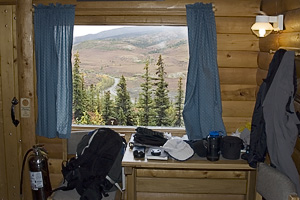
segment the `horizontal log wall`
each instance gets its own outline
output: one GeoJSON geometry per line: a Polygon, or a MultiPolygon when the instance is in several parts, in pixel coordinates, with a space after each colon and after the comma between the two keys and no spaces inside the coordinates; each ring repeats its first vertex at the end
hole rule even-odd
{"type": "MultiPolygon", "coordinates": [[[[273,33],[267,37],[259,39],[259,45],[260,51],[258,57],[258,66],[259,68],[257,72],[257,83],[259,86],[262,82],[262,79],[266,77],[268,71],[269,65],[274,54],[269,51],[273,52],[280,48],[294,50],[300,54],[300,0],[262,0],[262,9],[265,13],[269,15],[273,15],[284,14],[284,30],[279,33],[273,33]]],[[[295,150],[292,156],[297,168],[300,175],[300,139],[298,138],[296,145],[295,150]]],[[[297,94],[300,94],[299,79],[300,81],[300,56],[296,56],[295,59],[297,73],[298,83],[298,89],[297,94]]],[[[295,105],[296,110],[300,112],[300,104],[296,98],[295,105]]]]}

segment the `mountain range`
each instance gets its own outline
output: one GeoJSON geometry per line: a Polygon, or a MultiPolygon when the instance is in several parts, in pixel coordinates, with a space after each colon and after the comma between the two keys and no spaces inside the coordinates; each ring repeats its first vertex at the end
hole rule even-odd
{"type": "Polygon", "coordinates": [[[170,98],[173,100],[177,93],[179,76],[183,78],[183,89],[185,86],[188,64],[188,57],[187,27],[158,26],[138,26],[134,27],[124,27],[100,32],[96,34],[91,34],[74,38],[73,53],[78,52],[81,63],[80,67],[84,75],[85,85],[95,84],[99,82],[101,75],[109,75],[116,80],[123,75],[126,80],[128,90],[132,99],[137,99],[141,89],[140,85],[143,81],[142,77],[146,61],[149,61],[149,69],[151,76],[155,76],[156,65],[159,55],[161,55],[164,63],[170,98]]]}

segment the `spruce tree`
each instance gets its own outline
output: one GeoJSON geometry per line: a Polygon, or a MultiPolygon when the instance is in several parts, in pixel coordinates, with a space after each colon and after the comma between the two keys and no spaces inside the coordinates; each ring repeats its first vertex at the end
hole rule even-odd
{"type": "Polygon", "coordinates": [[[182,77],[180,77],[178,83],[177,96],[175,97],[176,101],[175,99],[175,105],[176,119],[174,125],[175,126],[179,126],[179,127],[183,126],[184,123],[183,122],[182,114],[183,106],[183,94],[184,96],[183,92],[184,92],[182,88],[182,77]]]}
{"type": "Polygon", "coordinates": [[[87,99],[88,97],[87,106],[88,110],[92,112],[95,112],[97,108],[97,95],[96,86],[95,88],[93,84],[92,83],[88,89],[87,94],[88,92],[87,99]]]}
{"type": "Polygon", "coordinates": [[[111,100],[111,98],[110,91],[108,91],[104,93],[104,97],[102,111],[102,117],[104,121],[104,123],[107,123],[109,119],[111,119],[113,116],[114,115],[113,110],[113,100],[111,100]]]}
{"type": "Polygon", "coordinates": [[[142,89],[142,91],[139,95],[138,103],[137,106],[139,110],[138,114],[139,116],[139,125],[144,126],[154,125],[154,118],[155,114],[153,108],[152,89],[151,76],[150,78],[149,71],[149,62],[147,61],[145,66],[144,68],[145,72],[142,77],[144,80],[144,82],[140,85],[142,89]]]}
{"type": "Polygon", "coordinates": [[[74,59],[73,76],[73,105],[74,119],[79,121],[84,114],[83,112],[85,111],[84,101],[83,94],[83,82],[82,75],[80,71],[80,63],[79,54],[77,51],[74,55],[74,59]]]}
{"type": "Polygon", "coordinates": [[[88,109],[88,88],[85,87],[84,75],[85,74],[81,73],[81,80],[82,86],[81,84],[82,96],[82,107],[83,111],[87,111],[88,109]]]}
{"type": "Polygon", "coordinates": [[[127,86],[126,81],[123,75],[122,75],[120,79],[120,81],[117,85],[118,89],[117,90],[117,94],[115,102],[116,106],[116,112],[117,118],[119,125],[133,125],[132,108],[132,104],[130,100],[130,96],[128,91],[127,90],[127,86]]]}
{"type": "Polygon", "coordinates": [[[168,110],[170,103],[168,95],[168,84],[165,80],[165,77],[166,73],[164,67],[163,59],[162,58],[160,54],[158,61],[156,65],[158,66],[157,69],[156,74],[157,76],[155,85],[156,87],[154,100],[155,106],[156,116],[155,118],[156,126],[170,126],[171,122],[168,115],[168,110]]]}

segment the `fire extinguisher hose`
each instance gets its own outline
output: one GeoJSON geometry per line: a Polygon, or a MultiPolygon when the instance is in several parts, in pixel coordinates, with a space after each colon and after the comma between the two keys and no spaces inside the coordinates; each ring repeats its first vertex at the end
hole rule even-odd
{"type": "Polygon", "coordinates": [[[28,150],[24,156],[22,166],[21,173],[20,188],[20,196],[22,196],[22,190],[23,178],[23,174],[24,168],[28,154],[32,151],[34,150],[32,148],[28,150]]]}

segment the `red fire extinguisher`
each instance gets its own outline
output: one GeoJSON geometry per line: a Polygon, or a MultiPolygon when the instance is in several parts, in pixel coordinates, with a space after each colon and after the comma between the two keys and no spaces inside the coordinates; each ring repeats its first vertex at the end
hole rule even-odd
{"type": "Polygon", "coordinates": [[[22,194],[23,171],[26,160],[26,159],[29,153],[32,152],[32,154],[28,156],[28,160],[30,179],[32,192],[33,200],[47,200],[47,199],[51,194],[52,189],[49,176],[48,163],[47,153],[45,149],[44,149],[42,145],[34,145],[32,149],[30,149],[27,151],[23,160],[22,172],[21,179],[20,193],[22,196],[22,194]]]}

